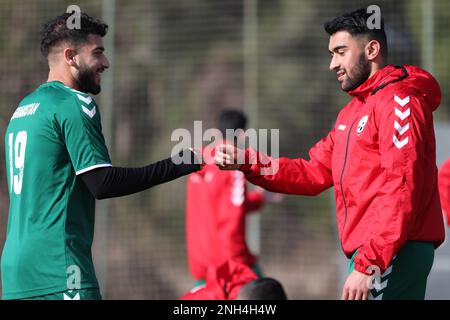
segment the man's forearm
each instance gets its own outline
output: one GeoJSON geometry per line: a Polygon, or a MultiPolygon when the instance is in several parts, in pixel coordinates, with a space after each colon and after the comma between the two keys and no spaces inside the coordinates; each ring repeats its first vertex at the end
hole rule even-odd
{"type": "Polygon", "coordinates": [[[167,182],[196,171],[200,170],[200,164],[175,164],[171,158],[167,158],[144,167],[138,168],[132,168],[112,167],[100,168],[87,172],[82,175],[83,180],[95,198],[102,199],[127,195],[142,191],[159,184],[167,182]]]}

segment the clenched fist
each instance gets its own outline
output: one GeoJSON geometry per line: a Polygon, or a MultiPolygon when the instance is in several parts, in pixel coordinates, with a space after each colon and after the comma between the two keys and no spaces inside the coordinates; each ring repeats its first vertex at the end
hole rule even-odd
{"type": "Polygon", "coordinates": [[[214,160],[216,164],[220,169],[225,170],[239,170],[245,162],[245,151],[234,146],[230,144],[224,144],[216,147],[214,160]]]}

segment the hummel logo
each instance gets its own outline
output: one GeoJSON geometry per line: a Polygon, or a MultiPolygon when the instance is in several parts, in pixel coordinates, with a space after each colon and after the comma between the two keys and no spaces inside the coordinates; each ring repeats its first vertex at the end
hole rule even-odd
{"type": "Polygon", "coordinates": [[[80,296],[78,292],[73,298],[71,298],[67,295],[64,293],[63,294],[64,300],[80,300],[80,296]]]}
{"type": "MultiPolygon", "coordinates": [[[[396,107],[394,108],[395,114],[402,121],[409,117],[411,112],[409,108],[402,112],[401,110],[396,107]]],[[[394,127],[400,135],[403,135],[409,128],[409,122],[408,122],[402,126],[395,119],[394,123],[394,127]]],[[[399,140],[394,133],[393,138],[393,142],[395,146],[399,149],[400,149],[405,146],[408,142],[408,137],[404,138],[403,140],[399,140]]],[[[408,95],[406,98],[402,99],[400,98],[396,95],[394,95],[394,99],[396,103],[403,107],[410,102],[410,98],[408,95]]]]}
{"type": "Polygon", "coordinates": [[[375,297],[374,297],[372,293],[370,293],[368,299],[369,300],[382,300],[383,294],[383,293],[375,297]]]}
{"type": "Polygon", "coordinates": [[[83,96],[79,94],[77,94],[77,96],[79,99],[80,100],[87,104],[88,106],[92,101],[93,100],[90,96],[86,97],[83,96]]]}
{"type": "Polygon", "coordinates": [[[386,269],[386,270],[382,275],[382,277],[386,277],[388,275],[392,272],[393,267],[391,264],[390,267],[386,269]]]}
{"type": "Polygon", "coordinates": [[[94,106],[92,110],[87,109],[85,106],[82,106],[82,108],[83,112],[87,114],[90,118],[93,118],[95,116],[96,112],[96,107],[94,106]]]}
{"type": "Polygon", "coordinates": [[[245,200],[245,196],[244,191],[245,193],[244,184],[245,186],[244,178],[243,174],[240,172],[235,172],[234,177],[233,185],[232,186],[231,195],[230,199],[233,204],[233,205],[238,206],[242,205],[245,200]]]}
{"type": "Polygon", "coordinates": [[[409,107],[406,111],[402,112],[399,109],[395,108],[395,112],[396,116],[397,116],[402,120],[403,120],[407,117],[410,116],[410,109],[409,107]]]}
{"type": "Polygon", "coordinates": [[[409,128],[409,123],[407,123],[403,126],[399,126],[401,125],[396,121],[394,123],[395,130],[396,129],[400,135],[403,135],[409,128]]]}
{"type": "Polygon", "coordinates": [[[393,142],[395,146],[399,149],[400,149],[405,146],[408,142],[408,137],[407,137],[404,139],[400,141],[398,139],[394,134],[393,137],[393,142]]]}
{"type": "Polygon", "coordinates": [[[408,95],[406,98],[402,99],[400,98],[396,95],[394,95],[394,99],[396,103],[397,103],[401,106],[403,107],[404,106],[410,102],[410,98],[408,95]]]}

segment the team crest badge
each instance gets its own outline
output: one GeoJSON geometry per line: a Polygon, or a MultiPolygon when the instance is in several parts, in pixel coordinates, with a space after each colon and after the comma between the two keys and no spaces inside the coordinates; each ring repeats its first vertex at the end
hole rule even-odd
{"type": "Polygon", "coordinates": [[[368,119],[368,115],[365,116],[360,119],[357,129],[357,136],[360,136],[362,132],[363,131],[368,119]]]}

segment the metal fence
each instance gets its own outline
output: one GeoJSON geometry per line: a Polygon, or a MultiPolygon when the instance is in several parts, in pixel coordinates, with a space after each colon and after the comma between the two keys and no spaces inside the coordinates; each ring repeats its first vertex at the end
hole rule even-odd
{"type": "MultiPolygon", "coordinates": [[[[450,2],[443,0],[408,0],[367,2],[363,1],[291,0],[152,0],[118,1],[5,0],[0,2],[0,132],[2,137],[11,114],[24,95],[46,80],[47,66],[39,51],[39,29],[45,21],[65,11],[69,5],[76,4],[85,12],[104,19],[110,26],[110,32],[105,39],[107,51],[113,65],[106,73],[104,89],[97,99],[101,107],[104,131],[114,164],[121,166],[141,166],[168,156],[175,143],[171,141],[171,132],[178,128],[193,129],[193,120],[202,120],[204,128],[212,127],[219,112],[226,107],[240,107],[249,115],[251,128],[280,128],[280,155],[292,157],[306,157],[308,149],[329,131],[339,110],[350,98],[339,89],[333,74],[329,71],[328,36],[323,29],[323,23],[342,13],[373,4],[379,5],[387,27],[391,63],[414,64],[424,67],[437,77],[443,90],[443,103],[434,117],[441,122],[450,121],[448,105],[450,79],[449,40],[450,2]]],[[[104,299],[175,299],[192,287],[192,280],[188,274],[185,250],[184,211],[185,177],[135,195],[98,202],[94,251],[94,259],[104,299]]],[[[287,196],[282,203],[266,205],[260,213],[260,218],[251,222],[250,243],[259,253],[264,273],[281,281],[291,299],[334,299],[339,297],[339,261],[341,254],[336,232],[332,190],[315,197],[287,196]]],[[[7,220],[8,200],[4,167],[4,148],[0,148],[0,245],[4,240],[7,220]]]]}

